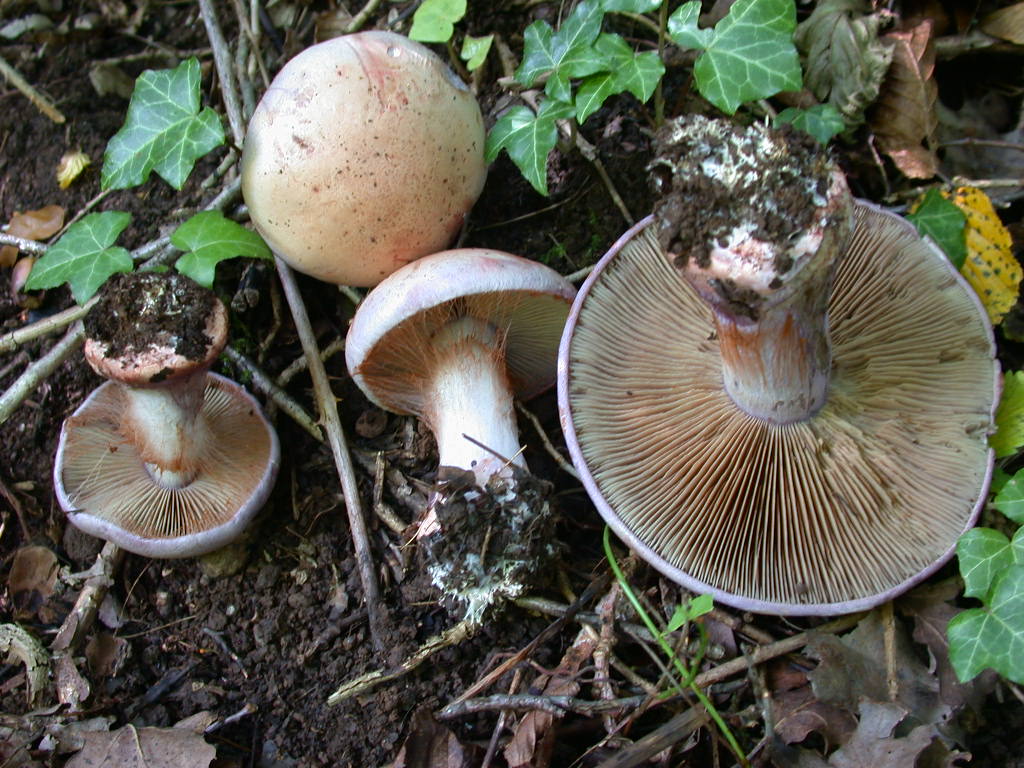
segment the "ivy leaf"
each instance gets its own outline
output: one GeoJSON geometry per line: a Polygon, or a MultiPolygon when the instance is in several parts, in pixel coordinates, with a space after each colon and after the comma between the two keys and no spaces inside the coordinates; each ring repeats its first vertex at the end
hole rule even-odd
{"type": "Polygon", "coordinates": [[[1024,524],[1024,469],[1006,481],[998,491],[992,503],[995,508],[1008,518],[1019,524],[1024,524]]]}
{"type": "Polygon", "coordinates": [[[219,115],[209,107],[199,110],[200,66],[195,57],[183,61],[176,69],[147,70],[137,79],[124,124],[107,145],[101,177],[102,189],[121,189],[136,186],[146,181],[153,170],[175,188],[180,190],[198,158],[224,143],[225,138],[219,115]]]}
{"type": "Polygon", "coordinates": [[[170,237],[172,245],[186,252],[175,263],[176,269],[207,288],[212,288],[216,265],[221,261],[239,256],[272,260],[273,256],[268,246],[258,234],[227,218],[217,211],[202,211],[184,222],[170,237]]]}
{"type": "Polygon", "coordinates": [[[995,415],[996,433],[989,438],[989,444],[994,449],[996,458],[1002,458],[1014,454],[1024,443],[1024,371],[1004,373],[1002,395],[995,415]]]}
{"type": "Polygon", "coordinates": [[[35,263],[26,283],[26,288],[31,290],[55,287],[65,282],[69,283],[74,299],[80,304],[85,303],[112,274],[123,272],[131,272],[134,266],[130,253],[125,248],[112,245],[129,223],[132,217],[129,213],[116,211],[89,214],[71,226],[57,242],[48,248],[44,256],[35,263]]]}
{"type": "Polygon", "coordinates": [[[667,32],[670,38],[678,45],[686,49],[704,50],[709,47],[714,36],[714,29],[702,29],[698,27],[698,23],[701,7],[699,0],[692,0],[683,4],[672,13],[668,19],[667,26],[667,32]]]}
{"type": "Polygon", "coordinates": [[[657,9],[661,6],[663,0],[601,0],[600,4],[602,9],[607,12],[616,12],[640,14],[647,13],[657,9]]]}
{"type": "Polygon", "coordinates": [[[488,134],[485,149],[485,157],[488,162],[492,161],[502,149],[506,150],[523,175],[540,194],[547,196],[547,158],[557,141],[556,120],[571,117],[573,113],[572,105],[547,99],[536,115],[526,106],[514,106],[501,116],[488,134]]]}
{"type": "Polygon", "coordinates": [[[742,103],[770,96],[784,90],[798,90],[803,83],[798,54],[792,40],[796,24],[796,10],[793,0],[738,0],[731,6],[727,15],[719,21],[710,37],[695,25],[700,3],[693,2],[684,4],[672,15],[681,14],[675,27],[669,26],[669,36],[683,47],[704,48],[695,64],[694,75],[699,92],[714,105],[728,114],[733,114],[742,103]]]}
{"type": "Polygon", "coordinates": [[[454,25],[464,17],[467,9],[467,0],[423,0],[422,4],[415,11],[409,37],[414,40],[429,43],[445,43],[452,37],[454,30],[454,25]]]}
{"type": "Polygon", "coordinates": [[[966,610],[954,617],[948,624],[947,632],[950,660],[960,682],[968,682],[986,668],[991,668],[1013,682],[1024,683],[1024,565],[1012,565],[996,577],[990,600],[985,607],[966,610]]]}
{"type": "Polygon", "coordinates": [[[473,71],[480,67],[484,61],[490,49],[493,42],[493,34],[480,37],[475,37],[467,35],[464,39],[460,53],[460,57],[465,61],[468,70],[473,71]]]}
{"type": "MultiPolygon", "coordinates": [[[[974,528],[963,534],[957,542],[957,555],[960,573],[964,581],[964,594],[968,597],[984,598],[989,592],[995,577],[1008,567],[1015,564],[1024,564],[1024,551],[1016,550],[1019,560],[1015,556],[1015,548],[1011,547],[1011,542],[1003,533],[989,528],[974,528]]],[[[1018,547],[1024,543],[1018,541],[1018,547]]]]}
{"type": "Polygon", "coordinates": [[[578,4],[556,32],[546,21],[538,20],[528,26],[524,33],[524,49],[522,62],[515,73],[515,79],[526,87],[531,87],[542,74],[550,73],[545,92],[553,98],[568,102],[572,99],[567,79],[575,77],[583,77],[603,70],[602,57],[593,49],[592,44],[599,33],[603,14],[600,4],[595,0],[585,0],[578,4]]]}
{"type": "Polygon", "coordinates": [[[647,102],[665,71],[663,63],[656,52],[635,53],[625,40],[616,34],[601,34],[595,42],[594,48],[604,59],[606,72],[589,76],[581,82],[575,98],[576,119],[581,124],[602,105],[609,96],[626,91],[631,93],[642,102],[647,102]]]}
{"type": "Polygon", "coordinates": [[[907,217],[922,236],[930,236],[942,250],[953,265],[960,271],[967,256],[966,242],[964,237],[966,218],[962,211],[935,187],[927,191],[915,205],[907,217]]]}
{"type": "Polygon", "coordinates": [[[818,104],[805,109],[793,108],[787,108],[778,113],[775,119],[776,124],[790,124],[814,137],[821,144],[827,144],[830,139],[845,130],[846,126],[843,117],[836,108],[829,104],[818,104]]]}

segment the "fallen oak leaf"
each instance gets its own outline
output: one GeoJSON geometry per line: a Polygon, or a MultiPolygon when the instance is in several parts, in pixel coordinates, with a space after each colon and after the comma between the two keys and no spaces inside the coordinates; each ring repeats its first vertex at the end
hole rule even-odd
{"type": "Polygon", "coordinates": [[[903,737],[893,737],[894,731],[907,714],[907,710],[895,704],[862,699],[859,705],[859,725],[850,740],[829,757],[828,765],[838,768],[902,768],[915,765],[918,756],[929,747],[937,736],[934,726],[920,725],[903,737]]]}
{"type": "Polygon", "coordinates": [[[203,739],[203,729],[215,719],[208,713],[198,713],[169,728],[124,726],[114,731],[85,733],[85,747],[66,763],[65,768],[185,768],[207,768],[216,756],[216,749],[203,739]]]}
{"type": "Polygon", "coordinates": [[[803,741],[813,732],[820,733],[829,747],[847,742],[857,727],[856,718],[849,712],[841,707],[822,701],[816,697],[809,684],[802,687],[778,693],[772,695],[773,712],[775,717],[774,731],[787,745],[803,741]]]}
{"type": "Polygon", "coordinates": [[[909,178],[925,179],[933,177],[938,172],[938,161],[930,147],[937,125],[936,105],[938,89],[933,77],[935,54],[931,39],[932,22],[926,19],[910,30],[890,32],[882,37],[893,45],[893,58],[869,119],[869,124],[883,152],[889,156],[900,171],[909,178]]]}

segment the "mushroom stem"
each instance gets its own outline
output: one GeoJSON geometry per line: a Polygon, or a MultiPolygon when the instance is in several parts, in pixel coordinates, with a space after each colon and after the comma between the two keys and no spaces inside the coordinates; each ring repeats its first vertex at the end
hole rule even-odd
{"type": "Polygon", "coordinates": [[[526,466],[521,455],[511,389],[505,367],[502,337],[493,325],[472,317],[462,317],[445,325],[433,338],[437,362],[426,399],[427,405],[423,418],[435,434],[441,466],[457,467],[474,473],[478,485],[483,486],[494,473],[503,470],[508,460],[525,470],[526,466]]]}
{"type": "Polygon", "coordinates": [[[852,228],[852,199],[842,174],[834,171],[826,200],[815,212],[813,224],[792,241],[778,243],[763,240],[740,228],[734,229],[726,241],[709,244],[706,258],[677,261],[683,275],[713,310],[722,360],[724,387],[737,406],[753,417],[782,425],[812,417],[826,402],[831,363],[827,310],[833,275],[852,228]]]}
{"type": "Polygon", "coordinates": [[[201,414],[206,385],[208,368],[204,367],[185,376],[146,386],[132,386],[121,383],[127,408],[122,427],[126,437],[136,446],[148,473],[159,486],[170,489],[180,489],[190,484],[196,476],[194,457],[200,455],[199,447],[211,439],[206,423],[201,414]]]}

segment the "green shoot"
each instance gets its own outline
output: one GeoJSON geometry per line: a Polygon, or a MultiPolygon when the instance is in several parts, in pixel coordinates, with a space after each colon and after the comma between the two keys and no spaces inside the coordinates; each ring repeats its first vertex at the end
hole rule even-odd
{"type": "MultiPolygon", "coordinates": [[[[604,552],[617,582],[630,603],[665,655],[673,665],[680,679],[675,682],[680,692],[684,686],[690,690],[709,714],[742,766],[749,767],[749,762],[730,729],[706,694],[694,683],[708,640],[706,631],[700,622],[695,622],[701,638],[701,649],[694,659],[690,667],[677,655],[663,632],[659,629],[634,592],[619,565],[611,547],[610,530],[606,525],[603,537],[604,552]]],[[[677,607],[666,631],[673,631],[680,628],[711,610],[714,604],[710,595],[700,595],[677,607]]]]}

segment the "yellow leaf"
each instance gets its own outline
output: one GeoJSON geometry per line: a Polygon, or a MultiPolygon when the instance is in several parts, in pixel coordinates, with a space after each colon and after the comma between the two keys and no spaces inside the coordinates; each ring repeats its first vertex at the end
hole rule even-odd
{"type": "Polygon", "coordinates": [[[91,162],[90,157],[79,149],[65,153],[60,159],[56,173],[57,180],[61,189],[66,189],[74,180],[91,162]]]}
{"type": "Polygon", "coordinates": [[[992,323],[997,325],[1017,301],[1024,272],[1012,252],[1010,234],[1001,222],[989,198],[982,190],[972,187],[958,187],[950,198],[962,210],[966,217],[965,238],[967,253],[961,272],[971,285],[980,298],[992,323]]]}

